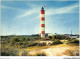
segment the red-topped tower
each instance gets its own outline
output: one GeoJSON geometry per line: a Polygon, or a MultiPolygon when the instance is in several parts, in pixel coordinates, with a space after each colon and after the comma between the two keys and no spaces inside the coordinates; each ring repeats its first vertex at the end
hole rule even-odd
{"type": "Polygon", "coordinates": [[[45,38],[45,11],[43,6],[41,9],[41,38],[45,38]]]}

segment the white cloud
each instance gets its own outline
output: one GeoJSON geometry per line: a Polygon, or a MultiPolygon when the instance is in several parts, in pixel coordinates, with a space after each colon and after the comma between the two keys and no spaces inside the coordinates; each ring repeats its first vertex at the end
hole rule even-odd
{"type": "Polygon", "coordinates": [[[38,12],[38,8],[33,8],[35,9],[30,9],[27,11],[26,11],[20,15],[16,17],[19,18],[20,18],[31,15],[38,12]]]}
{"type": "Polygon", "coordinates": [[[80,6],[77,4],[73,4],[75,5],[65,6],[67,7],[57,8],[58,9],[54,8],[49,9],[46,11],[46,15],[58,14],[69,13],[75,13],[79,12],[74,10],[78,7],[80,6]]]}
{"type": "MultiPolygon", "coordinates": [[[[74,10],[78,7],[80,6],[77,4],[73,4],[75,5],[72,5],[60,8],[52,8],[48,9],[44,12],[46,12],[46,16],[47,15],[59,14],[68,13],[77,13],[79,12],[74,10]]],[[[27,4],[32,7],[30,8],[32,9],[26,10],[28,11],[21,12],[21,14],[15,18],[19,18],[19,19],[24,17],[27,16],[33,16],[33,14],[41,12],[40,11],[39,12],[40,8],[33,4],[27,4]],[[36,6],[36,8],[33,8],[33,6],[36,6]]],[[[39,17],[39,15],[35,16],[38,17],[39,17]]]]}
{"type": "Polygon", "coordinates": [[[27,3],[28,6],[32,8],[33,8],[40,7],[35,4],[31,3],[27,3]]]}
{"type": "Polygon", "coordinates": [[[1,8],[5,9],[9,9],[17,11],[22,11],[22,9],[11,7],[3,5],[1,5],[1,8]]]}
{"type": "MultiPolygon", "coordinates": [[[[15,17],[13,19],[17,19],[18,18],[18,19],[21,19],[21,17],[23,22],[21,22],[21,23],[25,23],[23,19],[24,17],[26,19],[25,17],[29,18],[28,23],[27,23],[27,20],[26,22],[28,25],[34,21],[34,20],[40,20],[40,8],[42,8],[40,6],[38,7],[37,5],[36,8],[33,8],[36,5],[32,6],[33,4],[30,4],[31,8],[26,10],[23,9],[24,10],[19,12],[19,14],[15,17]],[[35,17],[31,18],[31,16],[34,16],[34,14],[37,14],[37,15],[35,15],[35,17]],[[37,14],[38,12],[39,14],[37,14]],[[29,24],[28,23],[29,23],[29,24]]],[[[70,5],[70,6],[62,7],[62,8],[51,8],[51,9],[48,9],[46,10],[46,15],[64,14],[63,13],[78,13],[74,10],[77,9],[77,7],[79,7],[78,4],[70,5]]],[[[46,28],[45,30],[46,30],[46,32],[53,32],[53,31],[56,31],[57,32],[58,30],[55,29],[53,30],[53,28],[50,28],[50,26],[52,27],[51,24],[50,24],[51,22],[48,21],[51,19],[49,17],[46,17],[47,18],[45,22],[46,22],[47,27],[46,28]],[[52,30],[51,29],[52,29],[52,30]]],[[[13,8],[14,7],[2,6],[2,8],[7,8],[7,9],[16,10],[18,11],[19,9],[16,8],[13,8]]],[[[37,32],[37,30],[39,30],[38,32],[40,32],[40,27],[35,26],[35,29],[34,29],[35,33],[37,32]],[[36,30],[36,31],[35,30],[36,30]]],[[[6,29],[2,31],[5,31],[7,33],[9,31],[7,27],[5,27],[3,29],[6,29]]],[[[14,28],[11,29],[12,30],[15,29],[15,27],[17,28],[15,25],[14,28]]],[[[17,30],[14,30],[15,32],[18,33],[16,32],[17,30]]],[[[11,32],[8,33],[11,34],[11,32]]],[[[17,23],[17,21],[15,21],[17,23]]],[[[20,23],[20,21],[18,21],[20,23]]],[[[28,31],[26,30],[26,31],[28,31]]],[[[56,27],[55,27],[56,28],[56,27]]],[[[58,28],[58,27],[57,27],[58,28]]],[[[20,29],[21,30],[21,29],[20,29]]],[[[61,29],[62,30],[62,29],[61,29]]],[[[3,34],[3,33],[2,34],[3,34]]]]}
{"type": "Polygon", "coordinates": [[[27,3],[27,6],[31,7],[29,8],[31,9],[26,10],[22,12],[20,12],[20,14],[15,18],[18,19],[28,16],[33,16],[35,13],[38,14],[37,16],[32,19],[36,19],[40,17],[39,13],[40,11],[41,6],[39,4],[37,7],[37,5],[30,2],[31,3],[27,3]]]}

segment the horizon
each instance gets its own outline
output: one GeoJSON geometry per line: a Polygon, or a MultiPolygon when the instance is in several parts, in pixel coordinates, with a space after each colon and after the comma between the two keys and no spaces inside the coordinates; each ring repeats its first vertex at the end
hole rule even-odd
{"type": "Polygon", "coordinates": [[[72,30],[72,34],[79,34],[79,1],[26,1],[28,2],[20,1],[1,1],[1,19],[2,17],[1,22],[1,35],[10,35],[14,34],[19,35],[30,35],[38,33],[40,33],[40,11],[42,6],[45,5],[45,26],[46,24],[45,31],[47,33],[53,33],[51,34],[55,33],[64,34],[64,33],[69,34],[71,34],[71,30],[72,30]]]}
{"type": "MultiPolygon", "coordinates": [[[[29,35],[33,35],[40,34],[42,33],[38,33],[34,34],[30,34],[29,35]]],[[[66,35],[66,33],[62,34],[58,33],[56,33],[57,34],[62,35],[66,35]]],[[[8,34],[11,35],[19,35],[17,34],[8,34]]],[[[56,34],[55,33],[54,34],[50,33],[48,33],[48,34],[50,34],[54,35],[56,34]]],[[[74,35],[80,35],[78,34],[71,34],[74,35]]],[[[0,35],[3,36],[9,36],[7,35],[0,35]]],[[[28,34],[22,34],[24,35],[28,35],[28,34]]],[[[47,33],[45,33],[46,35],[47,33]]],[[[20,35],[22,35],[21,33],[20,35]]],[[[69,33],[69,35],[70,35],[70,34],[69,33]]]]}

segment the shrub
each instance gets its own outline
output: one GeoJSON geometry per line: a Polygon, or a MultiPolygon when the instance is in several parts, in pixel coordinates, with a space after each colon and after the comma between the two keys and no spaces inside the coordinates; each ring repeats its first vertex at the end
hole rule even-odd
{"type": "Polygon", "coordinates": [[[55,39],[57,40],[54,40],[53,44],[55,45],[58,44],[62,44],[62,43],[59,39],[55,39]]]}
{"type": "Polygon", "coordinates": [[[26,41],[30,41],[30,38],[26,38],[26,41]]]}
{"type": "Polygon", "coordinates": [[[37,46],[38,43],[28,42],[16,42],[14,46],[18,48],[25,48],[33,46],[37,46]]]}
{"type": "Polygon", "coordinates": [[[9,54],[5,52],[1,52],[1,56],[9,56],[9,54]]]}
{"type": "Polygon", "coordinates": [[[13,49],[9,48],[2,49],[1,47],[1,56],[18,56],[18,50],[13,49]]]}
{"type": "Polygon", "coordinates": [[[62,35],[54,35],[53,34],[52,39],[60,39],[61,40],[66,38],[68,36],[62,35]]]}
{"type": "Polygon", "coordinates": [[[27,56],[28,52],[29,51],[22,51],[24,52],[20,52],[19,55],[20,56],[27,56]]]}
{"type": "Polygon", "coordinates": [[[11,38],[10,41],[11,44],[15,44],[13,43],[18,42],[20,41],[19,38],[11,38]]]}
{"type": "Polygon", "coordinates": [[[20,41],[19,38],[15,38],[14,40],[15,42],[19,42],[20,41]]]}
{"type": "Polygon", "coordinates": [[[37,46],[38,43],[28,43],[27,46],[29,47],[33,46],[37,46]]]}
{"type": "Polygon", "coordinates": [[[24,42],[16,42],[14,46],[18,48],[26,48],[28,43],[24,42]]]}
{"type": "Polygon", "coordinates": [[[50,40],[50,38],[45,38],[45,40],[50,40]]]}
{"type": "Polygon", "coordinates": [[[53,41],[56,39],[51,39],[53,41]]]}
{"type": "Polygon", "coordinates": [[[68,37],[67,37],[64,39],[69,41],[73,38],[68,37]]]}
{"type": "Polygon", "coordinates": [[[27,54],[27,56],[45,56],[47,55],[43,52],[38,52],[34,54],[27,54]]]}
{"type": "Polygon", "coordinates": [[[46,45],[45,41],[44,43],[38,43],[38,46],[45,46],[46,45]]]}
{"type": "Polygon", "coordinates": [[[52,36],[48,36],[49,39],[52,39],[52,36]]]}
{"type": "Polygon", "coordinates": [[[73,56],[73,54],[71,50],[66,50],[66,51],[61,54],[63,54],[69,56],[73,56]]]}
{"type": "Polygon", "coordinates": [[[36,56],[46,56],[46,54],[44,53],[37,53],[36,56]]]}
{"type": "Polygon", "coordinates": [[[69,41],[72,43],[79,43],[79,40],[75,39],[73,40],[69,41]]]}

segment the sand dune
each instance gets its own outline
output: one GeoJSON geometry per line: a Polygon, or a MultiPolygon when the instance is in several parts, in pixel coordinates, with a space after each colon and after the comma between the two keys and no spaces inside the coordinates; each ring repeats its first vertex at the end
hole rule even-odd
{"type": "Polygon", "coordinates": [[[60,44],[62,45],[58,45],[50,47],[46,49],[34,50],[28,53],[33,55],[35,54],[40,53],[42,52],[46,54],[46,56],[78,56],[79,54],[79,46],[72,46],[66,45],[60,44]]]}

